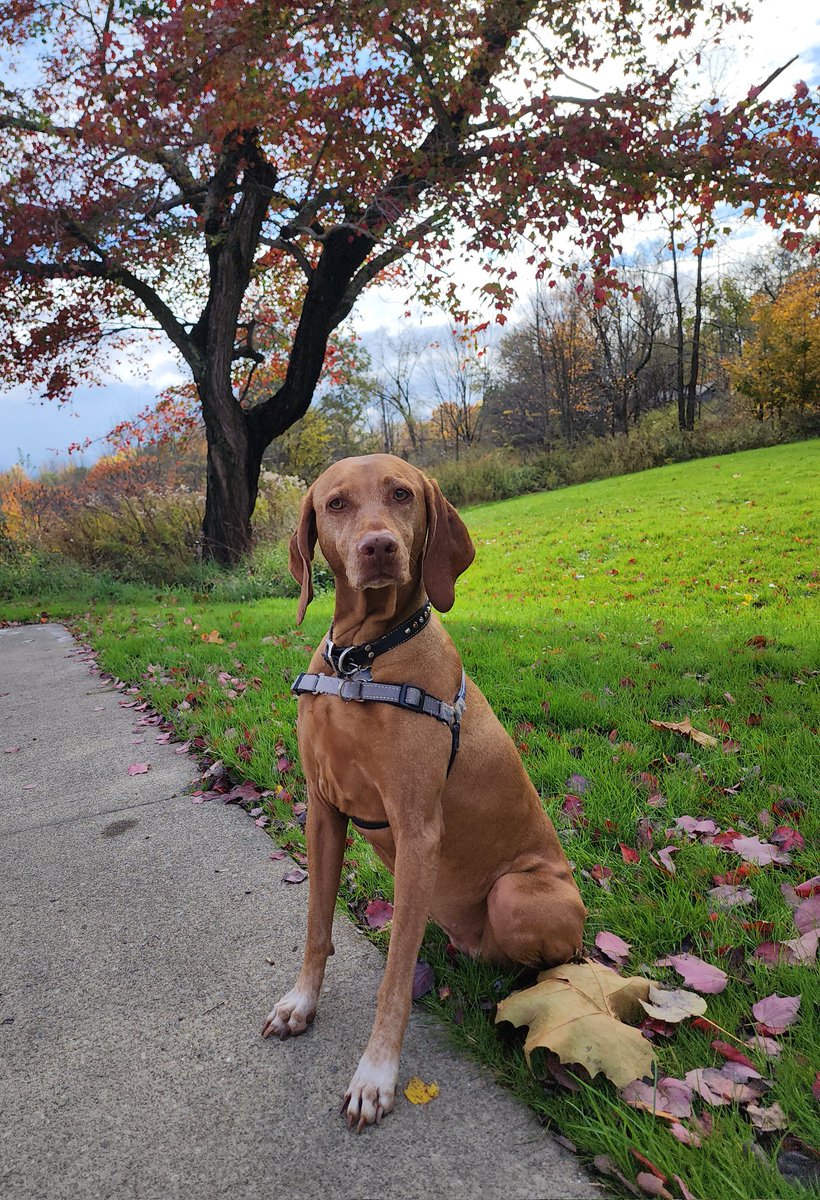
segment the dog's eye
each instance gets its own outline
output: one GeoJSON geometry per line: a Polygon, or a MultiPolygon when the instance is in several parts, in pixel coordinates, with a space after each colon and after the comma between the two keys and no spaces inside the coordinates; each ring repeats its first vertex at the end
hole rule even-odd
{"type": "Polygon", "coordinates": [[[405,501],[410,498],[411,494],[407,489],[399,487],[394,490],[394,498],[398,501],[405,501]]]}
{"type": "Polygon", "coordinates": [[[327,507],[335,511],[342,510],[345,506],[345,501],[340,497],[333,497],[328,503],[327,507]]]}

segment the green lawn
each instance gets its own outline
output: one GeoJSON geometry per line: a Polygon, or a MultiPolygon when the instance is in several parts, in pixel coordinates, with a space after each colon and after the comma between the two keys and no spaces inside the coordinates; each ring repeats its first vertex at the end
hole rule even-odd
{"type": "MultiPolygon", "coordinates": [[[[587,945],[604,929],[632,943],[630,971],[683,987],[673,970],[652,965],[659,957],[685,949],[728,971],[730,983],[720,995],[707,996],[707,1017],[727,1032],[721,1035],[684,1023],[673,1036],[656,1038],[663,1075],[723,1064],[710,1044],[715,1036],[744,1039],[752,1032],[751,1004],[772,993],[803,997],[798,1021],[777,1039],[783,1048],[778,1063],[748,1051],[772,1086],[762,1103],[779,1102],[789,1119],[786,1134],[757,1135],[736,1106],[713,1108],[714,1130],[697,1149],[679,1144],[662,1120],[627,1107],[602,1077],[569,1092],[535,1059],[535,1076],[524,1065],[520,1033],[492,1024],[494,1003],[519,981],[446,953],[446,939],[431,926],[422,955],[434,966],[437,990],[427,1002],[447,1021],[455,1041],[483,1058],[549,1122],[588,1155],[608,1153],[630,1181],[641,1168],[631,1149],[649,1158],[671,1181],[678,1174],[696,1197],[797,1197],[806,1193],[777,1170],[777,1152],[787,1149],[793,1163],[819,1142],[817,1103],[812,1094],[819,1040],[817,975],[811,967],[769,966],[751,956],[759,943],[798,936],[780,884],[798,884],[818,872],[818,625],[810,604],[817,587],[816,514],[820,508],[820,441],[705,460],[468,510],[463,514],[476,544],[477,560],[458,586],[456,607],[445,619],[466,664],[517,741],[531,776],[561,834],[590,913],[587,945]],[[738,854],[664,831],[686,814],[765,840],[778,824],[798,827],[806,846],[791,849],[792,865],[753,866],[745,879],[754,902],[714,917],[706,894],[717,876],[742,865],[738,854]],[[650,726],[649,720],[683,721],[725,743],[711,750],[650,726]],[[672,877],[649,857],[672,840],[679,848],[672,877]],[[562,815],[565,796],[583,792],[583,824],[562,815]],[[639,862],[625,862],[620,845],[639,851],[639,862]],[[774,922],[768,933],[753,922],[774,922]]],[[[280,793],[267,798],[274,836],[299,855],[304,837],[292,804],[304,800],[298,768],[279,774],[282,750],[295,759],[294,708],[288,685],[330,623],[331,597],[319,597],[298,633],[291,599],[224,605],[181,594],[142,600],[134,607],[95,605],[75,625],[99,650],[101,664],[119,678],[140,683],[143,694],[187,736],[198,736],[234,773],[280,793]]],[[[356,835],[349,849],[343,899],[357,914],[375,896],[391,897],[391,881],[356,835]]],[[[41,595],[5,607],[8,618],[46,607],[54,614],[71,610],[41,595]]]]}

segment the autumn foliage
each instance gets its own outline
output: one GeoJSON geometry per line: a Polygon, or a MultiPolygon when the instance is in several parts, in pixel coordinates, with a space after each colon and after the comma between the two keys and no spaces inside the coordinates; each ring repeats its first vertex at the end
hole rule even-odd
{"type": "Polygon", "coordinates": [[[208,441],[208,480],[203,536],[205,553],[232,562],[248,548],[263,452],[309,408],[333,334],[371,283],[390,279],[465,316],[455,279],[465,250],[488,268],[480,299],[501,320],[517,285],[504,254],[527,243],[533,272],[554,271],[549,246],[556,234],[571,230],[587,268],[574,278],[600,301],[613,281],[613,260],[626,220],[651,210],[661,195],[682,193],[707,214],[723,203],[757,214],[796,242],[811,222],[818,174],[817,100],[802,83],[790,98],[767,101],[758,87],[733,104],[707,103],[678,116],[676,43],[692,52],[747,15],[742,4],[637,0],[549,4],[526,0],[326,4],[224,0],[216,5],[184,0],[76,6],[50,0],[9,0],[0,21],[5,53],[24,55],[26,78],[4,89],[0,103],[0,329],[10,352],[4,383],[32,385],[58,401],[97,376],[112,352],[161,332],[189,368],[208,441]],[[617,62],[623,82],[595,95],[574,85],[572,77],[617,62]],[[252,384],[262,365],[269,367],[266,388],[252,384]]]}

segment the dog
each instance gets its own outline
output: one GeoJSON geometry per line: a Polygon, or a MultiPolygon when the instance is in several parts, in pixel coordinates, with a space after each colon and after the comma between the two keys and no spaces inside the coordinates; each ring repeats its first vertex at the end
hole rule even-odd
{"type": "Polygon", "coordinates": [[[300,1035],[314,1019],[328,956],[334,952],[330,933],[350,820],[356,825],[395,878],[394,911],[389,949],[372,1031],[341,1106],[349,1125],[360,1131],[393,1110],[402,1043],[410,1013],[413,974],[426,924],[431,916],[463,953],[496,963],[543,969],[569,960],[581,951],[585,910],[563,850],[512,741],[475,684],[464,678],[459,652],[431,608],[447,613],[454,604],[455,581],[475,558],[467,528],[434,481],[397,456],[378,454],[338,461],[325,471],[307,491],[290,545],[289,567],[301,590],[296,621],[300,624],[313,595],[312,560],[317,541],[335,577],[335,611],[329,640],[313,654],[308,672],[298,678],[298,743],[308,789],[307,838],[310,895],[303,966],[293,988],[279,1000],[264,1022],[262,1037],[300,1035]]]}

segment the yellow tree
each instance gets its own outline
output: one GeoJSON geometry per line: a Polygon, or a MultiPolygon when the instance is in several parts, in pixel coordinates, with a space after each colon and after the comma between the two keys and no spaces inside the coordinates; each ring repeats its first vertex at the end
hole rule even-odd
{"type": "Polygon", "coordinates": [[[820,267],[811,267],[792,276],[774,300],[761,294],[753,298],[751,316],[753,335],[743,348],[740,358],[726,364],[735,389],[753,403],[758,418],[789,413],[809,414],[820,413],[820,267]]]}

